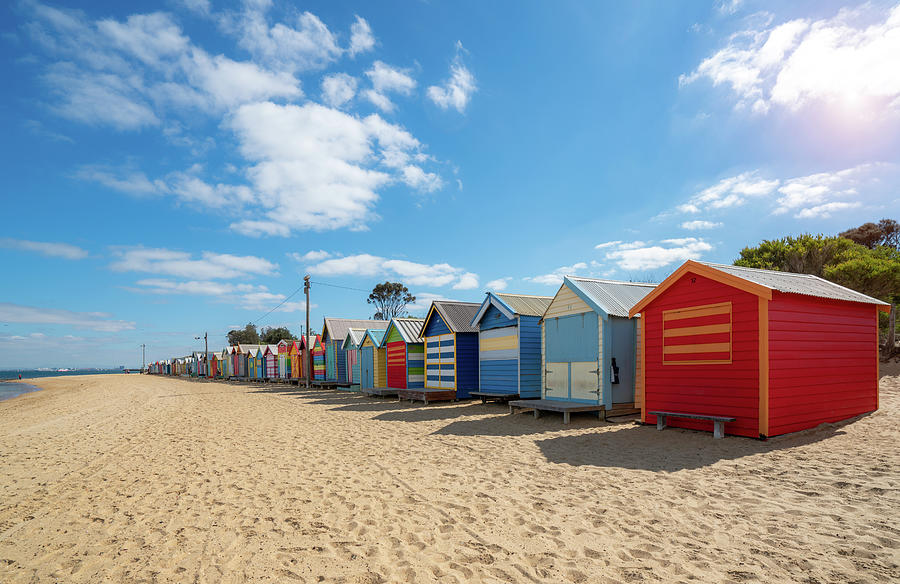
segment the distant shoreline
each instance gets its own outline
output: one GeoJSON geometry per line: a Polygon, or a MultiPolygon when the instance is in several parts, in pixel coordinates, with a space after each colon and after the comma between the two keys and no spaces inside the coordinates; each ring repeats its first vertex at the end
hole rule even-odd
{"type": "Polygon", "coordinates": [[[109,374],[124,374],[124,371],[120,369],[92,369],[61,371],[51,370],[24,370],[0,370],[0,381],[19,381],[19,375],[21,375],[21,380],[51,377],[88,375],[109,374]]]}

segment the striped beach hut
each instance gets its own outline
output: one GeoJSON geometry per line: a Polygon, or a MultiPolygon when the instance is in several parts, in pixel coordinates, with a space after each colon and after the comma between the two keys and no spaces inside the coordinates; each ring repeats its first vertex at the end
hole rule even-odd
{"type": "Polygon", "coordinates": [[[298,340],[291,341],[288,352],[290,363],[290,378],[298,380],[304,377],[304,363],[303,358],[305,351],[305,342],[302,338],[298,340]]]}
{"type": "Polygon", "coordinates": [[[525,401],[538,412],[542,409],[562,412],[567,423],[571,411],[594,411],[604,416],[639,412],[634,408],[641,392],[637,381],[639,319],[629,319],[628,310],[653,290],[656,284],[617,281],[567,276],[542,317],[542,399],[525,401]]]}
{"type": "Polygon", "coordinates": [[[292,341],[282,340],[277,343],[278,357],[278,378],[283,379],[288,377],[290,372],[289,359],[289,345],[292,341]]]}
{"type": "Polygon", "coordinates": [[[424,389],[424,344],[420,336],[424,319],[399,317],[391,320],[383,338],[382,345],[386,352],[386,364],[387,388],[396,390],[403,389],[424,389]]]}
{"type": "Polygon", "coordinates": [[[359,352],[366,329],[358,328],[349,328],[343,344],[341,348],[345,354],[348,377],[347,381],[353,388],[358,389],[361,383],[361,378],[360,357],[359,352]]]}
{"type": "Polygon", "coordinates": [[[268,344],[264,346],[263,353],[265,365],[265,378],[269,380],[276,379],[278,376],[278,348],[277,344],[268,344]]]}
{"type": "Polygon", "coordinates": [[[480,303],[472,303],[452,301],[433,301],[424,323],[421,335],[425,345],[425,388],[421,390],[406,389],[398,391],[398,396],[402,399],[418,399],[426,402],[442,400],[450,400],[470,397],[470,392],[478,390],[478,329],[471,324],[480,307],[480,303]]]}
{"type": "Polygon", "coordinates": [[[476,395],[483,399],[517,397],[538,399],[541,395],[541,347],[540,320],[553,298],[551,297],[488,292],[471,324],[479,329],[479,390],[476,395]]]}
{"type": "Polygon", "coordinates": [[[380,347],[386,330],[380,330],[366,329],[360,347],[359,353],[360,357],[361,379],[360,387],[364,391],[386,386],[386,360],[384,356],[385,350],[380,347]]]}
{"type": "Polygon", "coordinates": [[[310,351],[312,364],[312,372],[311,379],[320,380],[324,380],[326,375],[325,351],[320,334],[314,336],[310,336],[308,342],[311,347],[310,351]]]}
{"type": "Polygon", "coordinates": [[[640,373],[644,381],[641,421],[732,434],[763,439],[849,418],[878,409],[878,311],[889,311],[889,304],[814,276],[692,261],[686,262],[629,311],[634,315],[640,313],[643,327],[640,373]]]}
{"type": "Polygon", "coordinates": [[[322,343],[325,350],[326,380],[341,383],[349,383],[346,354],[342,348],[349,328],[367,329],[371,327],[376,329],[387,328],[388,321],[329,318],[325,318],[322,331],[322,343]]]}

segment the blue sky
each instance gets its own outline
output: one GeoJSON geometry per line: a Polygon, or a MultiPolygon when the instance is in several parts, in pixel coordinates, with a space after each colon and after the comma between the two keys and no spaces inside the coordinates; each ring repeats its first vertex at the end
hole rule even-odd
{"type": "MultiPolygon", "coordinates": [[[[298,2],[171,0],[135,12],[132,4],[13,2],[1,8],[4,91],[0,97],[2,123],[3,229],[0,235],[0,367],[136,365],[146,342],[148,361],[182,354],[202,346],[193,338],[209,330],[212,349],[221,347],[228,329],[258,319],[300,287],[303,273],[312,274],[311,321],[318,331],[324,316],[368,318],[367,290],[384,279],[404,281],[419,299],[411,312],[422,314],[433,297],[480,301],[486,289],[553,295],[564,273],[620,279],[662,279],[686,259],[732,262],[741,248],[767,238],[807,232],[832,234],[870,220],[897,215],[900,168],[900,5],[893,3],[709,1],[684,3],[298,2]]],[[[304,307],[300,293],[258,323],[300,330],[304,307]]]]}

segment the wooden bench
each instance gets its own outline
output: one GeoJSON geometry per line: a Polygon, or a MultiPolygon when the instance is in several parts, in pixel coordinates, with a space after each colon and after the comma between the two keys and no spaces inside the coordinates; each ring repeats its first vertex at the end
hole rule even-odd
{"type": "Polygon", "coordinates": [[[727,422],[734,422],[736,418],[732,417],[716,416],[696,414],[683,413],[660,411],[650,411],[648,413],[657,417],[657,430],[663,430],[666,426],[666,419],[670,417],[701,420],[713,421],[714,425],[714,439],[724,438],[724,424],[727,422]]]}
{"type": "Polygon", "coordinates": [[[570,421],[570,414],[573,412],[597,412],[600,419],[604,419],[605,406],[598,404],[591,404],[580,402],[565,401],[561,400],[529,399],[525,400],[513,400],[508,402],[509,408],[509,413],[512,414],[520,410],[533,410],[534,418],[539,418],[542,411],[562,412],[563,416],[563,423],[567,425],[570,421]]]}

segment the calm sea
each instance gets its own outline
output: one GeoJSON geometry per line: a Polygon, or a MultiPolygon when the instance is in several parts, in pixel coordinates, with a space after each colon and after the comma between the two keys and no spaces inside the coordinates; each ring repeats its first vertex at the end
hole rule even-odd
{"type": "Polygon", "coordinates": [[[16,397],[22,394],[41,390],[40,388],[29,384],[15,382],[17,383],[0,383],[0,401],[16,397]]]}
{"type": "Polygon", "coordinates": [[[122,370],[114,369],[105,370],[97,369],[85,369],[83,370],[63,371],[41,370],[0,370],[0,380],[18,379],[20,374],[22,379],[62,376],[105,374],[122,374],[122,370]]]}
{"type": "MultiPolygon", "coordinates": [[[[65,371],[35,370],[0,370],[0,381],[9,380],[18,380],[20,375],[22,380],[45,377],[107,374],[123,374],[122,370],[116,369],[103,370],[97,369],[86,369],[82,370],[65,371]]],[[[5,382],[0,384],[0,401],[15,397],[24,393],[41,390],[40,388],[26,383],[11,383],[5,382]]]]}

